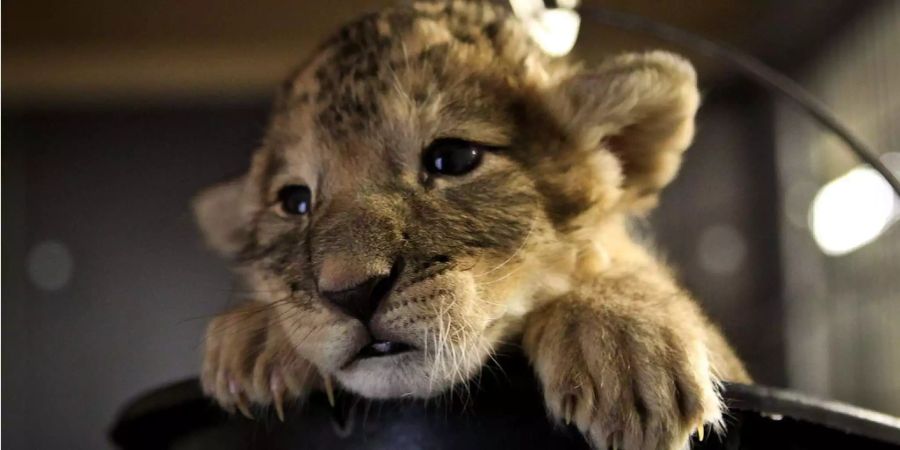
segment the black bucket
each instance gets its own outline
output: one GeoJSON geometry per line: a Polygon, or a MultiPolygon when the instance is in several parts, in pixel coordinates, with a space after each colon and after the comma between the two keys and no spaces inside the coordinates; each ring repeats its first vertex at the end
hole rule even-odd
{"type": "MultiPolygon", "coordinates": [[[[516,356],[501,359],[501,368],[493,367],[467,385],[442,398],[426,402],[413,400],[371,401],[338,391],[336,407],[332,408],[322,394],[314,394],[302,404],[286,407],[286,422],[279,422],[272,410],[255,410],[256,420],[226,414],[202,395],[197,381],[192,379],[155,390],[128,404],[112,428],[111,439],[121,449],[331,449],[588,449],[588,445],[576,430],[553,424],[547,418],[539,388],[524,358],[516,356]]],[[[765,450],[832,449],[900,449],[900,419],[834,402],[819,401],[793,392],[749,385],[726,384],[724,394],[728,409],[725,434],[707,436],[706,441],[692,443],[694,449],[765,450]]]]}

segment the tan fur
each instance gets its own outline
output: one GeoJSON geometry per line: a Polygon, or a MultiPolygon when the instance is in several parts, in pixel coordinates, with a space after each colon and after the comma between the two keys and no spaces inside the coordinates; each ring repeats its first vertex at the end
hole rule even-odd
{"type": "Polygon", "coordinates": [[[628,234],[628,219],[649,209],[674,175],[693,134],[693,119],[699,102],[694,71],[683,58],[660,52],[620,56],[591,71],[544,56],[505,9],[491,4],[437,1],[386,10],[348,25],[302,65],[281,90],[268,132],[245,177],[201,193],[195,203],[198,220],[213,248],[234,259],[237,271],[257,298],[251,305],[222,315],[209,328],[202,380],[207,392],[227,408],[273,404],[275,397],[299,398],[322,381],[318,374],[335,378],[341,387],[371,398],[435,396],[472,377],[501,344],[520,339],[543,385],[548,411],[557,420],[571,419],[595,445],[633,449],[680,448],[696,427],[722,419],[716,384],[721,380],[749,381],[740,361],[663,264],[628,234]],[[342,287],[389,271],[399,258],[406,262],[396,285],[376,311],[368,327],[331,307],[320,294],[320,286],[342,287]],[[476,171],[460,177],[433,177],[423,171],[420,153],[432,140],[449,136],[496,146],[476,171]],[[313,193],[312,213],[298,217],[280,213],[275,195],[286,184],[307,184],[313,193]],[[418,350],[395,356],[354,361],[354,355],[371,341],[370,336],[413,344],[418,350]]]}

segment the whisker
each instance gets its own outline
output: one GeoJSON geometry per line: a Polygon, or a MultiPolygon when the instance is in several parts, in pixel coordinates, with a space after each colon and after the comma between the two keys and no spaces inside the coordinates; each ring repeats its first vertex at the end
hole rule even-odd
{"type": "MultiPolygon", "coordinates": [[[[220,330],[228,332],[243,332],[250,328],[249,326],[246,328],[235,328],[242,325],[246,325],[246,322],[256,319],[261,314],[268,313],[279,305],[282,304],[289,304],[292,300],[289,296],[269,303],[261,304],[259,306],[255,306],[253,310],[242,312],[240,317],[233,322],[225,324],[220,330]]],[[[229,312],[209,316],[209,318],[221,317],[229,312]]],[[[181,323],[191,320],[197,320],[202,317],[181,320],[181,323]]]]}
{"type": "Polygon", "coordinates": [[[482,282],[480,283],[482,286],[495,284],[506,279],[520,271],[523,267],[519,266],[501,276],[493,280],[482,282]]]}
{"type": "Polygon", "coordinates": [[[495,271],[500,269],[510,262],[523,251],[529,241],[535,227],[538,218],[533,218],[530,224],[529,229],[518,248],[505,260],[493,268],[479,274],[472,275],[477,278],[485,276],[495,271]]]}

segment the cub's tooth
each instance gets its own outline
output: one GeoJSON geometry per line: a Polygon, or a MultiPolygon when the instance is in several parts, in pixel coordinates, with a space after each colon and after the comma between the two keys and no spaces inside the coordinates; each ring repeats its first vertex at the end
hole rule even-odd
{"type": "Polygon", "coordinates": [[[705,430],[704,428],[704,424],[701,423],[697,429],[697,433],[698,439],[701,443],[704,439],[704,434],[705,430]]]}
{"type": "Polygon", "coordinates": [[[329,404],[333,407],[335,406],[335,400],[333,386],[332,381],[330,375],[323,375],[323,379],[325,392],[328,399],[329,404]]]}
{"type": "Polygon", "coordinates": [[[284,412],[283,408],[284,392],[284,385],[279,375],[274,373],[273,373],[270,379],[270,389],[272,394],[273,402],[277,418],[282,422],[284,422],[284,412]]]}

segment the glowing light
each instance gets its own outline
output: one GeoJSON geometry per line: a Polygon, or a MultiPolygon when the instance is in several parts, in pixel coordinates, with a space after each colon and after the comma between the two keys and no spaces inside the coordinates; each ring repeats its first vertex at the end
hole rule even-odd
{"type": "Polygon", "coordinates": [[[742,268],[746,256],[747,246],[743,234],[736,228],[729,224],[715,224],[701,230],[697,244],[697,258],[700,266],[709,273],[717,275],[730,275],[736,273],[742,268]]]}
{"type": "Polygon", "coordinates": [[[559,8],[546,9],[542,0],[509,0],[513,10],[522,21],[533,40],[548,54],[552,56],[562,56],[568,54],[574,46],[577,39],[580,25],[580,16],[572,9],[578,4],[577,0],[558,1],[559,8]]]}
{"type": "Polygon", "coordinates": [[[809,219],[813,237],[824,253],[831,255],[842,255],[853,251],[877,239],[900,215],[900,206],[890,185],[874,170],[868,167],[858,167],[844,175],[831,181],[819,190],[812,202],[809,219]]]}
{"type": "Polygon", "coordinates": [[[44,291],[57,291],[67,286],[71,279],[74,265],[72,254],[67,245],[57,241],[49,240],[38,243],[30,250],[27,257],[27,273],[30,280],[35,286],[44,291]]]}

